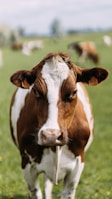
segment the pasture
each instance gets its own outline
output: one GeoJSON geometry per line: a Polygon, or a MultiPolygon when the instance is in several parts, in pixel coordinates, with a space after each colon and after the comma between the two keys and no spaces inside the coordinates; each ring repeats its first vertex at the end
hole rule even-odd
{"type": "MultiPolygon", "coordinates": [[[[77,41],[88,41],[90,40],[95,42],[100,58],[99,66],[103,67],[108,69],[110,74],[107,80],[101,84],[95,87],[86,87],[90,95],[95,121],[95,130],[94,140],[90,148],[87,152],[85,156],[85,168],[82,175],[78,188],[77,187],[76,199],[112,199],[112,134],[111,130],[112,122],[112,79],[111,75],[112,71],[112,47],[105,46],[102,38],[105,33],[88,33],[84,34],[78,34],[60,39],[55,40],[50,38],[42,38],[44,43],[44,49],[35,51],[31,56],[26,56],[21,53],[21,51],[12,51],[10,48],[6,47],[3,48],[3,60],[4,64],[0,71],[0,199],[26,199],[28,195],[26,185],[22,173],[20,166],[21,162],[18,150],[14,145],[11,139],[9,125],[9,108],[11,97],[15,88],[10,82],[10,78],[11,74],[17,70],[22,69],[30,69],[35,65],[48,53],[52,51],[68,52],[67,45],[72,42],[77,41]]],[[[54,186],[53,193],[53,199],[57,199],[61,197],[60,196],[61,188],[62,184],[60,183],[58,186],[54,186]]],[[[85,61],[81,66],[86,68],[96,66],[90,61],[85,61]]],[[[70,53],[73,60],[76,64],[77,60],[77,56],[75,52],[70,53]]],[[[112,33],[108,34],[112,37],[112,33]]]]}

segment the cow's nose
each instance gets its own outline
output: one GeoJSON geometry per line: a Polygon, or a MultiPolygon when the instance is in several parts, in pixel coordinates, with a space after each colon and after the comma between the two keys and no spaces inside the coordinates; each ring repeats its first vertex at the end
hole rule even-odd
{"type": "Polygon", "coordinates": [[[53,129],[44,129],[46,130],[42,130],[41,129],[40,134],[38,141],[38,144],[48,146],[49,146],[64,145],[65,143],[64,133],[59,130],[53,129]]]}

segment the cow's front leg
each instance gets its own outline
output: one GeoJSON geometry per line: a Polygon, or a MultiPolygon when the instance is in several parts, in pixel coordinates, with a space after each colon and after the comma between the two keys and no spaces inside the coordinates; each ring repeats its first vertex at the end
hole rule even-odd
{"type": "Polygon", "coordinates": [[[71,172],[70,170],[70,173],[65,177],[64,182],[62,194],[61,199],[73,199],[75,198],[75,194],[78,183],[79,183],[80,177],[84,167],[84,163],[82,162],[81,161],[81,157],[80,156],[76,157],[76,161],[75,159],[76,163],[74,169],[73,168],[71,172]]]}
{"type": "Polygon", "coordinates": [[[85,51],[83,51],[79,58],[78,62],[80,63],[80,64],[84,62],[84,61],[87,57],[87,52],[85,51]]]}
{"type": "Polygon", "coordinates": [[[37,170],[35,164],[33,165],[29,163],[28,163],[24,169],[23,170],[24,177],[27,183],[28,188],[30,193],[30,199],[42,199],[42,194],[39,183],[37,176],[38,175],[37,170]]]}
{"type": "Polygon", "coordinates": [[[49,180],[45,174],[44,175],[44,189],[45,199],[52,199],[52,189],[53,185],[51,181],[49,180]]]}

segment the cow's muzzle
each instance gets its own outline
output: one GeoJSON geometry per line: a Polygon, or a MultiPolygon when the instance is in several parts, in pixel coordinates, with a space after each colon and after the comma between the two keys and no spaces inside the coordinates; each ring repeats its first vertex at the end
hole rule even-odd
{"type": "Polygon", "coordinates": [[[39,145],[50,146],[60,146],[66,144],[67,140],[67,133],[65,132],[59,131],[61,130],[51,129],[44,129],[46,130],[41,130],[39,133],[38,139],[38,143],[39,145]]]}

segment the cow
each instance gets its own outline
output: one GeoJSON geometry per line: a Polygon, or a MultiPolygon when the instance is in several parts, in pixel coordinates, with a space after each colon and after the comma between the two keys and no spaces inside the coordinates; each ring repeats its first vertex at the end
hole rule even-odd
{"type": "Polygon", "coordinates": [[[44,191],[45,199],[52,199],[52,192],[53,184],[58,184],[59,181],[63,180],[63,188],[61,196],[61,199],[74,199],[76,191],[85,162],[84,156],[85,152],[91,144],[93,137],[94,121],[88,94],[83,85],[85,83],[89,85],[94,86],[98,84],[107,78],[108,72],[106,69],[99,67],[88,69],[83,69],[72,62],[68,54],[62,52],[58,53],[50,52],[46,57],[30,70],[21,70],[17,71],[10,77],[10,81],[17,86],[17,90],[14,93],[11,101],[10,112],[10,126],[12,138],[20,152],[21,160],[21,165],[24,177],[26,181],[31,199],[42,199],[43,195],[40,188],[38,176],[42,172],[44,176],[44,191]]]}
{"type": "Polygon", "coordinates": [[[106,46],[107,45],[109,48],[112,44],[112,40],[110,36],[106,35],[104,35],[103,38],[103,40],[106,46]]]}
{"type": "Polygon", "coordinates": [[[34,50],[43,49],[43,41],[41,40],[34,40],[32,41],[24,42],[23,45],[22,52],[23,54],[28,56],[31,55],[34,50]]]}
{"type": "Polygon", "coordinates": [[[93,61],[94,64],[98,64],[99,60],[99,57],[97,52],[96,49],[94,42],[90,41],[86,41],[84,42],[75,42],[68,45],[68,49],[71,50],[75,50],[79,57],[78,62],[81,63],[86,59],[91,59],[89,60],[93,61]]]}
{"type": "Polygon", "coordinates": [[[23,46],[23,44],[18,42],[13,42],[11,45],[11,49],[14,50],[18,51],[16,50],[22,50],[23,46]]]}

